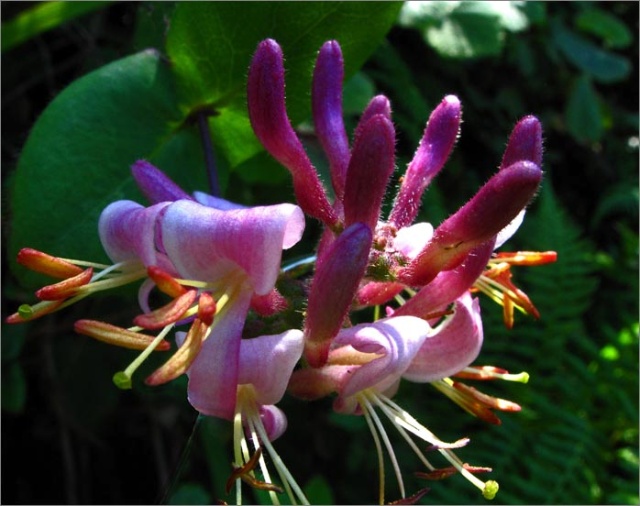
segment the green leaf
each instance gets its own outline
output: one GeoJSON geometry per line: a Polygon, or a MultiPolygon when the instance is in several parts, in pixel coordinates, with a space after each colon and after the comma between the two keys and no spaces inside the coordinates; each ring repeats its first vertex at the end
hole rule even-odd
{"type": "Polygon", "coordinates": [[[570,94],[565,114],[567,128],[572,135],[579,141],[584,142],[594,142],[600,140],[603,134],[603,127],[597,95],[588,76],[582,75],[576,82],[570,94]]]}
{"type": "Polygon", "coordinates": [[[86,2],[88,1],[68,2],[54,1],[38,3],[9,21],[2,23],[1,52],[4,52],[46,31],[54,28],[70,20],[95,10],[101,9],[113,2],[106,1],[86,2]]]}
{"type": "Polygon", "coordinates": [[[440,26],[427,28],[426,33],[426,39],[429,44],[444,57],[461,59],[468,58],[476,58],[497,55],[501,52],[504,40],[504,33],[501,29],[498,17],[482,13],[466,12],[454,12],[449,18],[444,20],[440,26]]]}
{"type": "Polygon", "coordinates": [[[455,58],[473,58],[499,55],[502,49],[506,31],[521,31],[528,27],[529,22],[527,17],[515,2],[479,2],[475,1],[457,2],[423,1],[425,2],[406,2],[401,13],[399,21],[401,25],[413,27],[423,30],[426,41],[444,57],[455,58]]]}
{"type": "MultiPolygon", "coordinates": [[[[9,243],[12,258],[21,247],[28,246],[66,257],[102,261],[106,258],[98,239],[97,225],[100,212],[112,201],[127,198],[143,202],[128,169],[139,158],[162,161],[161,168],[188,190],[205,187],[202,156],[195,126],[184,124],[176,104],[169,68],[155,51],[148,50],[114,62],[77,80],[62,92],[48,107],[35,124],[25,146],[15,174],[11,205],[13,223],[9,243]]],[[[15,270],[24,282],[34,284],[34,279],[21,268],[15,270]]]]}
{"type": "Polygon", "coordinates": [[[581,11],[575,21],[576,26],[583,31],[594,35],[602,39],[606,46],[612,48],[626,48],[633,42],[633,35],[625,23],[615,16],[607,11],[595,7],[589,6],[589,8],[581,11]]]}
{"type": "Polygon", "coordinates": [[[579,69],[587,73],[595,79],[604,83],[610,83],[620,81],[626,78],[631,70],[631,63],[625,58],[602,49],[583,37],[566,28],[557,18],[552,23],[552,40],[566,58],[579,69]]]}
{"type": "Polygon", "coordinates": [[[181,106],[185,114],[205,105],[217,113],[210,121],[214,139],[218,140],[223,153],[233,166],[247,160],[262,150],[250,127],[246,110],[245,90],[247,69],[258,43],[265,38],[273,38],[282,46],[287,70],[287,109],[294,125],[310,115],[309,98],[312,62],[319,48],[326,40],[335,39],[340,42],[343,52],[346,76],[351,76],[365,61],[391,26],[402,3],[338,2],[242,2],[186,2],[178,4],[168,35],[167,48],[176,75],[181,106]]]}

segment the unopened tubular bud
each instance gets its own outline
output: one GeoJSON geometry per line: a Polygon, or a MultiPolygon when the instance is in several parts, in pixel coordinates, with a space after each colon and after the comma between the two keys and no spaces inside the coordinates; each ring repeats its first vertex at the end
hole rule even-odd
{"type": "Polygon", "coordinates": [[[153,204],[174,201],[184,199],[195,200],[183,190],[166,175],[150,163],[144,160],[139,160],[132,165],[131,170],[135,181],[142,192],[149,201],[153,204]]]}
{"type": "Polygon", "coordinates": [[[471,200],[441,224],[435,231],[432,239],[408,266],[399,270],[397,279],[411,285],[424,285],[431,281],[440,271],[451,269],[459,265],[473,248],[492,239],[525,207],[535,194],[542,178],[542,172],[539,167],[531,162],[524,161],[515,164],[495,174],[478,192],[471,200]]]}
{"type": "Polygon", "coordinates": [[[313,78],[312,97],[313,117],[316,134],[326,153],[330,164],[331,179],[334,190],[338,199],[342,198],[350,155],[348,138],[345,129],[342,112],[342,88],[344,73],[342,54],[339,44],[335,41],[328,41],[322,47],[319,52],[314,70],[313,78]]]}
{"type": "Polygon", "coordinates": [[[541,167],[542,163],[542,127],[538,119],[533,116],[526,116],[517,123],[511,134],[500,165],[500,171],[520,161],[530,161],[541,167]]]}
{"type": "Polygon", "coordinates": [[[347,229],[334,241],[326,252],[322,263],[318,268],[311,286],[305,328],[305,345],[304,356],[312,367],[320,367],[326,363],[331,342],[340,329],[365,271],[372,239],[371,229],[362,223],[356,223],[347,229]]]}
{"type": "Polygon", "coordinates": [[[359,222],[366,224],[371,230],[375,229],[379,216],[382,202],[388,182],[394,170],[395,132],[391,121],[382,115],[374,115],[363,127],[360,135],[355,142],[347,174],[344,201],[345,225],[348,226],[354,223],[359,222]]]}
{"type": "Polygon", "coordinates": [[[274,40],[268,39],[260,43],[253,58],[249,71],[247,89],[248,110],[251,123],[257,137],[271,155],[291,172],[295,194],[301,208],[308,214],[331,226],[336,226],[338,219],[328,200],[317,173],[307,155],[288,118],[285,105],[285,90],[283,56],[279,46],[274,40]]]}
{"type": "Polygon", "coordinates": [[[458,136],[461,117],[461,106],[457,97],[450,95],[445,97],[431,115],[429,119],[419,147],[407,169],[398,194],[389,218],[389,222],[399,228],[407,226],[413,222],[418,212],[424,190],[444,165],[452,150],[458,136]]]}

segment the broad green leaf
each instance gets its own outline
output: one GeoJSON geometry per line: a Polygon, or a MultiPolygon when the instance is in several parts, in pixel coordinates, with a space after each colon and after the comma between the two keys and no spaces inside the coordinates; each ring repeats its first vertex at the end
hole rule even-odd
{"type": "Polygon", "coordinates": [[[594,142],[599,140],[603,134],[602,120],[597,96],[588,76],[583,75],[576,82],[569,98],[565,114],[566,118],[567,128],[572,135],[578,140],[583,142],[588,141],[594,142]]]}
{"type": "Polygon", "coordinates": [[[331,487],[325,477],[321,475],[315,475],[304,485],[304,492],[306,496],[311,504],[334,504],[334,499],[331,487]]]}
{"type": "MultiPolygon", "coordinates": [[[[91,73],[74,82],[52,102],[34,125],[19,161],[13,187],[11,207],[13,225],[9,243],[12,258],[21,247],[29,246],[69,258],[80,258],[100,261],[106,258],[98,239],[97,225],[100,212],[112,201],[127,198],[144,202],[133,181],[128,167],[140,157],[160,162],[161,167],[188,191],[205,187],[202,152],[198,147],[196,126],[184,122],[176,105],[169,68],[156,51],[148,50],[114,62],[91,73]]],[[[24,275],[25,269],[20,268],[17,273],[24,275]]]]}
{"type": "Polygon", "coordinates": [[[310,112],[309,99],[312,63],[319,48],[326,40],[335,39],[340,42],[343,52],[347,77],[353,74],[365,61],[391,26],[401,5],[400,3],[346,2],[184,2],[177,5],[167,39],[167,51],[172,61],[176,75],[181,107],[187,113],[206,105],[217,114],[211,119],[212,137],[219,140],[219,147],[233,167],[257,154],[262,148],[253,135],[247,119],[245,93],[247,68],[258,43],[265,38],[273,38],[282,46],[287,70],[287,109],[294,125],[308,117],[310,112]]]}
{"type": "Polygon", "coordinates": [[[103,1],[90,2],[84,1],[72,2],[52,1],[50,2],[34,3],[32,7],[10,20],[2,24],[1,31],[1,52],[4,52],[46,31],[54,28],[70,20],[92,11],[100,9],[113,2],[103,1]]]}
{"type": "Polygon", "coordinates": [[[597,80],[606,83],[621,81],[627,77],[631,70],[631,64],[626,58],[602,49],[583,37],[569,30],[558,20],[553,20],[552,25],[552,37],[555,44],[571,63],[597,80]]]}
{"type": "Polygon", "coordinates": [[[629,46],[633,40],[633,35],[624,22],[610,13],[604,10],[590,6],[579,14],[575,21],[577,27],[583,31],[600,37],[608,48],[624,48],[629,46]]]}

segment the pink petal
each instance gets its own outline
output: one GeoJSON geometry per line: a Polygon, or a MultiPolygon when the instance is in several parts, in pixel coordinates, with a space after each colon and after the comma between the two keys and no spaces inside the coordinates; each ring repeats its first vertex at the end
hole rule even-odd
{"type": "Polygon", "coordinates": [[[212,331],[202,345],[200,352],[187,372],[189,378],[188,389],[188,400],[194,408],[203,414],[231,420],[234,414],[238,381],[241,334],[251,298],[251,291],[239,289],[234,296],[216,317],[212,331]]]}
{"type": "Polygon", "coordinates": [[[280,268],[281,251],[294,245],[301,237],[304,227],[304,215],[298,206],[287,204],[222,211],[189,201],[179,201],[168,206],[162,221],[162,241],[167,254],[183,277],[213,282],[239,269],[249,275],[255,294],[264,295],[274,287],[280,268]]]}
{"type": "Polygon", "coordinates": [[[248,207],[240,204],[239,204],[217,197],[208,194],[200,191],[195,191],[193,195],[196,201],[208,207],[211,207],[219,210],[244,209],[248,207]]]}
{"type": "Polygon", "coordinates": [[[241,341],[240,353],[239,384],[252,384],[257,394],[257,402],[264,405],[275,404],[280,401],[285,392],[294,367],[301,356],[304,344],[302,331],[298,330],[290,330],[282,334],[257,337],[252,339],[245,339],[241,341]]]}
{"type": "Polygon", "coordinates": [[[380,356],[353,370],[351,374],[346,375],[341,386],[340,393],[341,397],[349,397],[367,388],[374,387],[379,390],[386,390],[404,373],[432,329],[426,321],[419,318],[403,316],[381,320],[371,323],[358,325],[341,331],[334,341],[334,348],[349,346],[362,353],[373,353],[380,356]]]}
{"type": "Polygon", "coordinates": [[[270,441],[273,441],[280,437],[286,430],[288,424],[286,416],[282,410],[273,405],[265,405],[260,407],[260,416],[268,437],[270,441]]]}
{"type": "Polygon", "coordinates": [[[455,302],[455,314],[445,321],[435,334],[426,339],[410,365],[402,376],[409,381],[418,382],[432,382],[455,374],[473,362],[477,357],[482,346],[483,334],[479,303],[478,299],[474,299],[467,293],[455,302]]]}
{"type": "Polygon", "coordinates": [[[124,200],[115,202],[106,207],[99,218],[99,236],[107,255],[115,262],[134,259],[139,259],[145,266],[162,264],[167,263],[160,260],[161,253],[157,248],[157,232],[156,223],[158,219],[170,204],[166,202],[154,205],[147,208],[134,202],[124,200]]]}
{"type": "Polygon", "coordinates": [[[392,245],[393,250],[400,252],[407,258],[411,260],[416,257],[419,252],[423,249],[433,236],[434,229],[430,223],[424,222],[420,222],[400,229],[393,240],[392,245]]]}

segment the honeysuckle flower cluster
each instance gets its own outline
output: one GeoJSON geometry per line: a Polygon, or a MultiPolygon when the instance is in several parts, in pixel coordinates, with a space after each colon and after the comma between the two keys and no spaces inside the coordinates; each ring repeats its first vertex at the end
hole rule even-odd
{"type": "Polygon", "coordinates": [[[76,332],[112,344],[142,351],[128,367],[114,375],[116,385],[130,389],[133,374],[151,353],[170,349],[169,335],[175,331],[176,352],[144,381],[155,386],[188,374],[188,400],[198,412],[234,422],[234,461],[227,488],[235,486],[237,504],[242,502],[242,483],[269,491],[274,504],[284,491],[292,504],[309,502],[271,443],[287,428],[286,416],[276,405],[286,392],[306,402],[332,395],[334,411],[350,416],[364,416],[372,435],[379,460],[379,502],[385,503],[384,448],[389,456],[403,502],[417,501],[425,491],[407,495],[401,469],[380,413],[400,434],[426,469],[417,474],[427,479],[439,479],[460,472],[489,499],[498,492],[497,481],[482,481],[475,475],[491,469],[464,464],[452,451],[468,443],[467,437],[451,443],[443,441],[392,400],[403,381],[429,383],[473,415],[494,424],[500,422],[494,410],[518,411],[518,404],[489,396],[464,383],[460,379],[527,381],[527,373],[513,374],[497,367],[472,365],[482,348],[483,332],[478,292],[483,292],[503,306],[506,326],[513,326],[514,308],[537,317],[537,311],[526,295],[511,282],[511,265],[537,265],[555,260],[555,252],[495,252],[517,229],[542,180],[542,135],[540,122],[532,115],[519,120],[512,133],[497,171],[465,205],[436,227],[416,220],[424,190],[443,167],[459,134],[462,107],[456,96],[446,96],[431,114],[417,151],[402,177],[387,219],[380,214],[395,167],[395,132],[388,98],[375,96],[362,114],[350,144],[342,117],[343,60],[338,42],[328,41],[319,51],[313,75],[312,104],[315,131],[329,162],[333,197],[331,201],[286,113],[283,53],[274,40],[260,42],[249,68],[247,95],[249,115],[255,134],[270,154],[291,172],[297,203],[248,208],[204,193],[187,194],[150,162],[134,162],[132,175],[151,205],[146,207],[133,201],[116,201],[103,210],[98,226],[99,236],[112,265],[64,259],[25,247],[18,255],[19,264],[61,280],[37,290],[38,304],[23,306],[6,320],[11,323],[25,322],[61,309],[93,293],[134,282],[140,282],[138,302],[142,312],[127,329],[87,318],[75,323],[76,332]],[[301,300],[289,300],[276,289],[278,279],[293,276],[281,267],[282,251],[299,242],[305,226],[304,213],[325,225],[313,259],[315,268],[301,300]],[[242,335],[248,314],[272,317],[291,307],[305,307],[303,323],[282,331],[250,338],[242,335]],[[418,444],[420,440],[443,457],[446,467],[435,467],[418,444]],[[152,309],[149,296],[157,290],[169,298],[165,305],[152,309]],[[272,479],[265,452],[279,477],[272,479]]]}

